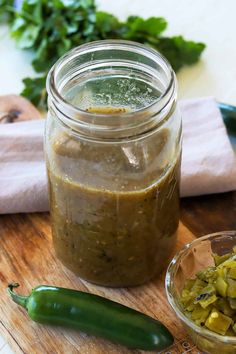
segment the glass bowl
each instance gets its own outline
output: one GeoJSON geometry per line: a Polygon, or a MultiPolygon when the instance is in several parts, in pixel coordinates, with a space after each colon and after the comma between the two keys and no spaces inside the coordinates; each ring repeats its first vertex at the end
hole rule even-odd
{"type": "Polygon", "coordinates": [[[236,336],[223,336],[198,326],[195,323],[185,316],[181,305],[179,301],[181,292],[187,279],[194,278],[197,272],[209,266],[213,266],[214,264],[212,253],[222,255],[231,251],[236,244],[236,231],[224,231],[205,236],[197,239],[190,243],[185,245],[176,255],[171,262],[167,270],[166,277],[166,290],[168,301],[178,317],[180,318],[185,328],[195,344],[204,353],[209,353],[214,354],[218,353],[227,354],[236,354],[236,336]]]}

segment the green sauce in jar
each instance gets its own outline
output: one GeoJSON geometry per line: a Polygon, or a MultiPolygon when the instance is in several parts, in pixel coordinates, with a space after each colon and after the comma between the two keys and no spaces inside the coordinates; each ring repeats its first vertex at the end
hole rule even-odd
{"type": "MultiPolygon", "coordinates": [[[[175,239],[179,218],[179,176],[180,162],[179,157],[162,177],[158,181],[152,183],[154,176],[146,174],[145,180],[140,181],[133,178],[119,179],[114,178],[113,186],[109,180],[109,189],[104,185],[104,181],[99,180],[95,170],[101,168],[104,174],[112,172],[103,170],[117,168],[116,175],[128,174],[127,169],[132,169],[124,150],[105,146],[93,148],[85,143],[76,144],[69,136],[64,135],[55,141],[53,149],[57,157],[56,168],[48,171],[50,184],[51,210],[53,229],[53,240],[57,255],[67,267],[85,279],[95,283],[110,286],[127,286],[144,283],[162,270],[175,243],[175,239]],[[74,167],[69,178],[65,177],[71,163],[74,167]],[[109,164],[103,163],[102,155],[113,162],[109,164]],[[73,158],[81,163],[72,163],[73,158]],[[81,182],[76,182],[79,173],[81,182]],[[144,188],[148,180],[150,185],[144,188]]],[[[158,151],[164,147],[168,131],[163,130],[158,138],[153,139],[152,148],[149,152],[149,159],[153,160],[158,151]]],[[[139,169],[144,158],[142,148],[135,155],[139,162],[139,169]]]]}
{"type": "Polygon", "coordinates": [[[181,122],[176,103],[176,90],[174,73],[162,57],[156,52],[139,44],[119,41],[103,41],[89,44],[81,47],[62,58],[49,75],[48,85],[49,97],[49,112],[46,131],[46,153],[50,194],[50,207],[54,248],[59,259],[72,271],[88,281],[107,286],[131,286],[144,283],[160,273],[167,261],[175,244],[179,217],[179,192],[181,145],[181,122]]]}

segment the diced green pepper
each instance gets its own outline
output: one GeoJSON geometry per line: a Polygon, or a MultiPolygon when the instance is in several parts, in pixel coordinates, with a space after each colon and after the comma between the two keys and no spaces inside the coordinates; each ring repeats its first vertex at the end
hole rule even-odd
{"type": "Polygon", "coordinates": [[[206,282],[203,281],[199,279],[196,279],[191,289],[191,293],[193,293],[197,295],[203,288],[207,285],[206,282]]]}
{"type": "Polygon", "coordinates": [[[182,305],[186,308],[193,302],[193,298],[190,292],[191,291],[187,289],[183,289],[181,295],[181,301],[182,305]]]}
{"type": "Polygon", "coordinates": [[[196,303],[195,305],[193,301],[191,301],[186,308],[187,311],[191,312],[195,309],[196,305],[196,303]]]}
{"type": "Polygon", "coordinates": [[[236,280],[234,280],[230,278],[226,281],[228,282],[227,295],[228,297],[232,298],[236,298],[236,280]]]}
{"type": "Polygon", "coordinates": [[[196,280],[194,279],[188,279],[185,284],[185,285],[184,289],[191,290],[191,289],[193,286],[196,280]]]}
{"type": "Polygon", "coordinates": [[[204,270],[200,271],[196,274],[197,278],[198,278],[206,282],[212,282],[216,279],[218,275],[215,267],[209,267],[204,270]]]}
{"type": "Polygon", "coordinates": [[[218,276],[224,279],[228,278],[227,277],[228,271],[228,269],[224,267],[218,266],[217,269],[218,276]]]}
{"type": "Polygon", "coordinates": [[[231,279],[236,279],[236,266],[235,268],[231,268],[228,273],[228,277],[233,278],[231,279]]]}
{"type": "Polygon", "coordinates": [[[216,254],[213,254],[214,261],[216,266],[220,265],[222,263],[226,260],[230,258],[232,255],[231,253],[227,253],[227,254],[221,256],[216,254]]]}
{"type": "MultiPolygon", "coordinates": [[[[225,261],[226,262],[221,263],[219,267],[229,268],[231,269],[236,267],[236,259],[231,258],[225,261]]],[[[235,258],[235,255],[234,256],[235,258]]]]}
{"type": "Polygon", "coordinates": [[[195,301],[195,303],[199,303],[201,306],[201,307],[205,309],[205,308],[211,304],[213,304],[217,299],[217,297],[215,293],[215,289],[213,285],[209,285],[204,288],[203,288],[197,297],[195,301]]]}
{"type": "Polygon", "coordinates": [[[186,287],[182,290],[181,297],[181,302],[185,309],[185,310],[189,311],[193,311],[194,307],[194,300],[198,295],[202,289],[206,286],[206,283],[203,281],[199,279],[194,279],[193,282],[190,282],[189,280],[188,287],[187,289],[186,287]],[[191,289],[190,287],[191,285],[191,289]]]}
{"type": "Polygon", "coordinates": [[[232,327],[233,330],[236,334],[236,321],[232,327]]]}
{"type": "Polygon", "coordinates": [[[236,299],[228,298],[228,300],[230,307],[234,310],[236,310],[236,299]]]}
{"type": "Polygon", "coordinates": [[[217,291],[222,297],[226,297],[227,295],[227,291],[228,285],[226,281],[221,277],[217,277],[215,284],[215,287],[217,291]]]}
{"type": "Polygon", "coordinates": [[[208,317],[211,310],[211,307],[209,306],[206,308],[205,309],[203,308],[198,304],[197,304],[194,310],[193,310],[191,318],[199,325],[200,325],[204,324],[207,318],[208,317]]]}
{"type": "Polygon", "coordinates": [[[234,311],[230,306],[228,301],[224,298],[220,298],[215,305],[216,308],[223,313],[228,316],[232,317],[234,313],[234,311]]]}
{"type": "Polygon", "coordinates": [[[235,336],[236,330],[236,245],[232,252],[221,256],[214,253],[215,267],[208,267],[198,272],[195,279],[191,279],[187,281],[182,291],[181,300],[186,316],[200,326],[204,325],[211,330],[222,335],[226,335],[235,336]]]}
{"type": "Polygon", "coordinates": [[[211,311],[211,312],[209,316],[206,321],[205,326],[209,329],[219,334],[224,335],[227,331],[232,323],[232,319],[229,317],[221,313],[215,308],[211,311]]]}
{"type": "Polygon", "coordinates": [[[235,333],[232,327],[233,326],[230,326],[226,333],[227,336],[235,336],[235,333]]]}

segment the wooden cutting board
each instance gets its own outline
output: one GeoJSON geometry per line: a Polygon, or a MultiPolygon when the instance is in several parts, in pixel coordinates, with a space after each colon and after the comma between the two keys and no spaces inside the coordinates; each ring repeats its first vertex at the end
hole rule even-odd
{"type": "MultiPolygon", "coordinates": [[[[134,308],[162,321],[171,331],[175,337],[175,344],[169,349],[162,353],[200,353],[187,337],[180,322],[170,308],[165,295],[164,284],[164,272],[160,277],[145,285],[133,288],[111,289],[97,286],[81,280],[68,270],[56,259],[52,245],[49,214],[21,214],[9,216],[0,216],[0,240],[1,244],[0,259],[0,332],[8,341],[15,353],[36,354],[114,354],[142,353],[138,350],[130,350],[103,340],[74,331],[37,324],[30,320],[25,310],[11,301],[6,292],[8,282],[17,281],[21,286],[18,293],[29,294],[32,288],[40,284],[49,284],[71,288],[94,293],[134,308]]],[[[181,223],[178,230],[178,240],[175,252],[188,242],[192,240],[195,236],[181,223]]]]}

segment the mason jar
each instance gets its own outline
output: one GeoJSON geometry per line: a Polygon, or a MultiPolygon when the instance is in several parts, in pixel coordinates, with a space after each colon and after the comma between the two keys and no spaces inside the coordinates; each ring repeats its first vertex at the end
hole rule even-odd
{"type": "Polygon", "coordinates": [[[49,73],[47,81],[48,101],[49,112],[47,117],[45,146],[49,186],[51,220],[53,240],[56,255],[63,264],[82,278],[94,283],[106,286],[132,286],[146,282],[162,271],[176,242],[176,232],[179,220],[179,191],[181,148],[181,120],[176,101],[176,78],[171,66],[161,54],[150,48],[134,42],[114,40],[106,40],[86,44],[72,50],[58,60],[49,73]]]}

